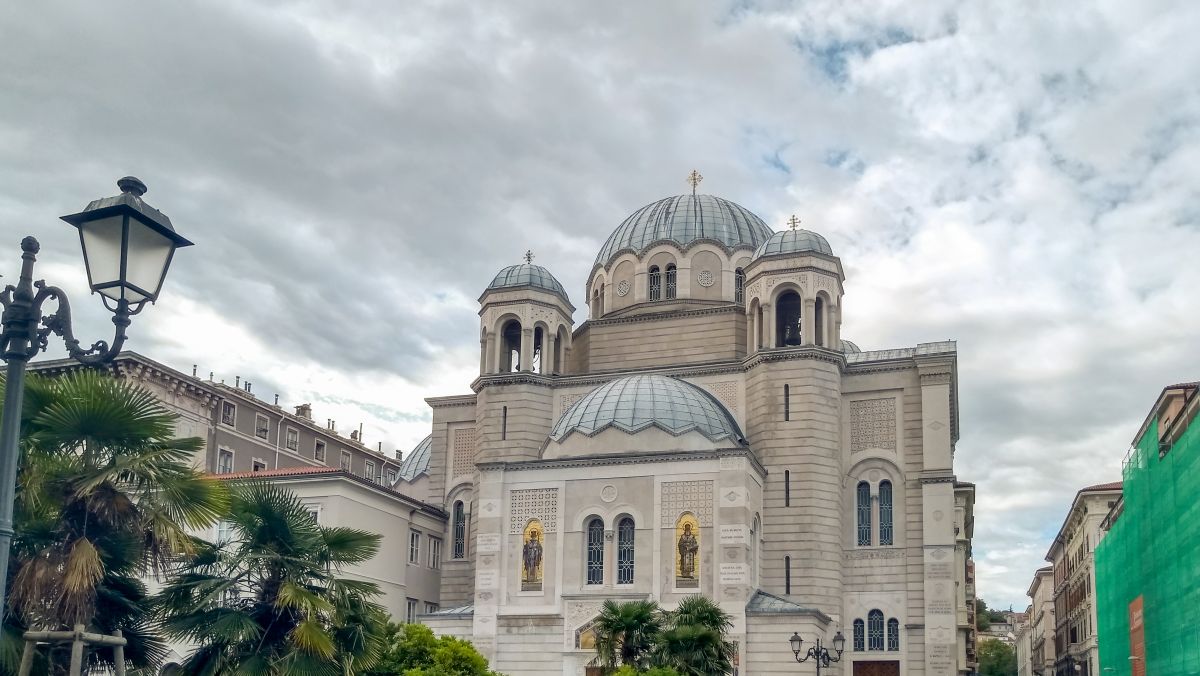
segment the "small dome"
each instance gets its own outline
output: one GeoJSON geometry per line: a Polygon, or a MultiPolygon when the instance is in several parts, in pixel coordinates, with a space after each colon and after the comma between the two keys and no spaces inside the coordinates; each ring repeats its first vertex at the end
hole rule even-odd
{"type": "Polygon", "coordinates": [[[557,294],[569,303],[569,299],[563,286],[545,267],[530,263],[524,263],[506,267],[499,272],[488,286],[488,290],[530,286],[557,294]]]}
{"type": "Polygon", "coordinates": [[[714,442],[727,439],[737,444],[744,444],[744,438],[734,418],[713,395],[689,382],[670,377],[647,374],[620,378],[593,389],[562,414],[550,434],[552,441],[561,442],[574,431],[592,436],[612,426],[632,435],[650,427],[657,427],[676,436],[695,430],[714,442]]]}
{"type": "Polygon", "coordinates": [[[789,229],[776,232],[755,251],[754,258],[758,259],[766,256],[794,254],[808,252],[814,252],[832,256],[833,252],[827,240],[818,233],[803,229],[789,229]]]}
{"type": "Polygon", "coordinates": [[[862,352],[858,345],[853,342],[844,339],[840,342],[842,343],[842,351],[847,354],[858,353],[862,352]]]}
{"type": "Polygon", "coordinates": [[[399,478],[406,481],[411,481],[421,474],[428,471],[431,455],[432,435],[428,435],[403,459],[399,472],[399,478]]]}
{"type": "Polygon", "coordinates": [[[618,254],[627,251],[640,254],[656,242],[669,241],[683,248],[697,241],[712,241],[731,251],[735,249],[754,249],[767,240],[773,232],[760,218],[740,205],[715,196],[685,194],[662,199],[647,205],[634,212],[614,230],[598,253],[595,264],[607,266],[618,254]]]}

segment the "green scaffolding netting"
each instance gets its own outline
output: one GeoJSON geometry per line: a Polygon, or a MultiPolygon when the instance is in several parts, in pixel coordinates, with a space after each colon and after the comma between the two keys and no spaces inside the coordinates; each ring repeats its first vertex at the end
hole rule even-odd
{"type": "Polygon", "coordinates": [[[1142,596],[1145,638],[1145,670],[1138,672],[1155,676],[1200,675],[1200,418],[1196,419],[1163,457],[1159,457],[1157,421],[1153,421],[1128,458],[1123,469],[1124,511],[1095,551],[1097,613],[1101,674],[1132,674],[1129,608],[1136,598],[1142,596]]]}

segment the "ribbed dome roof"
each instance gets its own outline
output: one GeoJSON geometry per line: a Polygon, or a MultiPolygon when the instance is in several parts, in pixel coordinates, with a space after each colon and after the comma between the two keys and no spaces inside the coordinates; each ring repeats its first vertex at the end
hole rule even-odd
{"type": "Polygon", "coordinates": [[[559,281],[544,267],[530,263],[525,263],[506,267],[499,272],[486,289],[500,289],[512,287],[532,286],[560,295],[563,299],[569,301],[566,291],[559,281]]]}
{"type": "Polygon", "coordinates": [[[549,435],[552,440],[561,442],[573,432],[580,432],[590,437],[612,426],[632,435],[650,427],[657,427],[673,435],[679,435],[692,431],[699,432],[714,442],[726,439],[738,444],[744,443],[743,435],[734,419],[719,401],[708,392],[686,381],[664,376],[647,374],[620,378],[593,389],[562,414],[549,435]]]}
{"type": "Polygon", "coordinates": [[[760,218],[740,205],[715,196],[685,194],[659,200],[643,207],[632,214],[614,230],[598,253],[595,264],[607,265],[621,252],[630,251],[638,255],[656,242],[669,241],[683,247],[700,240],[714,241],[729,250],[741,248],[754,249],[767,240],[773,232],[760,218]]]}
{"type": "Polygon", "coordinates": [[[852,353],[859,353],[862,351],[857,344],[851,341],[842,339],[841,344],[842,342],[842,349],[843,353],[851,354],[852,353]]]}
{"type": "Polygon", "coordinates": [[[803,229],[789,229],[773,233],[754,253],[754,258],[757,259],[765,256],[793,254],[807,252],[815,252],[833,256],[833,251],[826,239],[818,233],[803,229]]]}
{"type": "Polygon", "coordinates": [[[404,480],[411,481],[420,474],[427,472],[430,463],[432,440],[432,435],[428,435],[403,459],[399,472],[399,477],[404,480]]]}

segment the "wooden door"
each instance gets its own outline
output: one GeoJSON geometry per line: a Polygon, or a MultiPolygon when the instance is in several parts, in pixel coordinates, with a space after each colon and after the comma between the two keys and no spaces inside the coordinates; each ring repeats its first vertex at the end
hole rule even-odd
{"type": "Polygon", "coordinates": [[[853,676],[899,676],[899,661],[858,661],[854,663],[853,676]]]}

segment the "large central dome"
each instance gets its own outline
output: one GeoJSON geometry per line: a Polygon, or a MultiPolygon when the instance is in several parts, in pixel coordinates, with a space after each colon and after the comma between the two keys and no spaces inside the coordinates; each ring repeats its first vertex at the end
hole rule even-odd
{"type": "Polygon", "coordinates": [[[647,205],[631,214],[609,237],[597,256],[595,264],[607,266],[619,253],[628,252],[640,254],[654,244],[660,242],[671,242],[683,249],[698,241],[714,242],[729,251],[736,249],[754,250],[774,233],[760,218],[740,205],[715,196],[686,194],[662,199],[647,205]]]}

